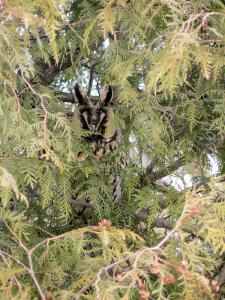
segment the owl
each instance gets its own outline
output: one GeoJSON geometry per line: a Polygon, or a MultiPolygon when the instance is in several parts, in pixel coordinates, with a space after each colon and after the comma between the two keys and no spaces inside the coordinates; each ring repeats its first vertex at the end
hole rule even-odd
{"type": "MultiPolygon", "coordinates": [[[[76,84],[74,90],[76,99],[78,103],[78,106],[75,112],[74,117],[75,126],[77,126],[88,132],[88,135],[84,137],[85,141],[91,144],[94,156],[97,159],[101,158],[102,156],[111,152],[117,148],[119,143],[121,139],[121,132],[120,128],[116,125],[115,118],[116,105],[113,98],[113,94],[111,86],[108,86],[104,88],[100,96],[101,97],[92,97],[84,94],[78,83],[76,84]]],[[[80,155],[81,161],[82,159],[82,155],[80,155]]]]}
{"type": "MultiPolygon", "coordinates": [[[[120,127],[116,123],[115,115],[116,111],[116,105],[111,86],[106,86],[102,91],[99,97],[90,96],[84,93],[78,84],[76,84],[74,90],[76,99],[78,104],[73,117],[73,122],[75,127],[84,129],[88,134],[84,136],[84,141],[90,144],[94,155],[97,160],[118,148],[122,136],[120,127]]],[[[110,184],[113,189],[113,198],[117,203],[122,197],[121,181],[117,175],[112,173],[108,165],[104,170],[105,174],[108,174],[110,184]]],[[[82,153],[78,153],[78,160],[83,160],[86,158],[82,153]]],[[[80,195],[78,192],[74,198],[79,200],[80,195]]]]}

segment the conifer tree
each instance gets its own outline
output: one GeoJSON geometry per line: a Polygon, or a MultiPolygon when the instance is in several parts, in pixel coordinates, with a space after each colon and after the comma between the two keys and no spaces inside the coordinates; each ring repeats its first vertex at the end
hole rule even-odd
{"type": "Polygon", "coordinates": [[[8,300],[25,299],[93,299],[104,300],[131,299],[136,300],[155,299],[225,299],[225,158],[224,154],[225,140],[225,2],[218,0],[94,0],[1,0],[0,5],[0,221],[0,299],[8,300]],[[75,114],[78,109],[74,88],[77,82],[88,95],[97,98],[105,85],[112,86],[115,103],[115,124],[121,131],[121,138],[117,149],[97,159],[87,141],[90,134],[89,130],[76,126],[75,114]],[[121,201],[115,201],[112,177],[118,179],[121,192],[121,201]]]}

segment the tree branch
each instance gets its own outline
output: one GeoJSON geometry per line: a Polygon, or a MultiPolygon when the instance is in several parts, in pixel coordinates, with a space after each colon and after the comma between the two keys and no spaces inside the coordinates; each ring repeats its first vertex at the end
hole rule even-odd
{"type": "Polygon", "coordinates": [[[90,70],[89,82],[88,86],[87,95],[90,96],[92,88],[94,78],[94,74],[95,68],[98,63],[99,62],[95,62],[91,65],[90,70]]]}
{"type": "Polygon", "coordinates": [[[150,174],[148,171],[142,176],[140,181],[142,187],[149,183],[149,182],[153,182],[157,180],[161,179],[167,176],[178,169],[182,166],[185,165],[186,161],[185,161],[184,157],[182,157],[178,159],[173,163],[167,167],[163,170],[157,171],[152,173],[150,168],[150,174]]]}
{"type": "MultiPolygon", "coordinates": [[[[186,122],[184,126],[176,133],[173,139],[174,142],[177,141],[185,134],[189,127],[189,122],[186,122]]],[[[159,159],[158,157],[154,157],[151,162],[147,168],[147,170],[146,174],[151,174],[156,164],[158,163],[159,159]]],[[[168,142],[167,144],[169,144],[168,142]]]]}
{"type": "MultiPolygon", "coordinates": [[[[73,62],[71,59],[71,53],[69,50],[65,57],[62,57],[61,61],[58,64],[53,58],[52,56],[50,66],[49,64],[42,61],[43,62],[38,62],[37,65],[39,66],[41,75],[40,77],[41,79],[41,84],[46,85],[46,86],[53,82],[53,81],[58,74],[62,71],[66,69],[71,66],[72,66],[73,62]]],[[[80,47],[78,47],[74,49],[73,57],[78,55],[80,51],[80,47]]]]}
{"type": "Polygon", "coordinates": [[[155,221],[155,227],[159,228],[163,228],[168,230],[172,230],[173,226],[174,228],[174,223],[171,221],[167,219],[161,218],[157,218],[155,221]]]}
{"type": "Polygon", "coordinates": [[[225,263],[224,263],[222,268],[221,269],[219,274],[217,280],[218,285],[221,287],[225,284],[225,263]]]}
{"type": "Polygon", "coordinates": [[[77,102],[74,95],[72,94],[74,93],[69,93],[60,91],[56,91],[56,94],[60,101],[64,102],[73,103],[77,103],[77,102]]]}

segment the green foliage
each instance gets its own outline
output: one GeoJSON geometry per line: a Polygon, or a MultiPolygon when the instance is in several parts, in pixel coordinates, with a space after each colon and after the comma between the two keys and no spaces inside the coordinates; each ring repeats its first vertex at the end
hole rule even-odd
{"type": "Polygon", "coordinates": [[[0,187],[0,299],[141,299],[224,299],[225,269],[224,259],[225,241],[224,163],[225,109],[224,77],[225,7],[223,1],[111,0],[82,1],[48,0],[9,0],[0,2],[0,187]],[[75,82],[81,82],[88,93],[97,95],[105,83],[113,86],[116,105],[115,126],[121,127],[122,139],[119,148],[96,161],[90,144],[83,139],[90,134],[77,126],[73,114],[77,106],[73,91],[75,82]],[[122,191],[122,201],[114,202],[113,195],[115,187],[111,183],[112,175],[119,180],[122,191]],[[218,173],[216,178],[209,167],[212,158],[217,159],[218,173]]]}

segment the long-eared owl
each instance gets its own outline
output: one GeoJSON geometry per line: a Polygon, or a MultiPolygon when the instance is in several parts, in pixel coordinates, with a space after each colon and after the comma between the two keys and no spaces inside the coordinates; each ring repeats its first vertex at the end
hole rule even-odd
{"type": "Polygon", "coordinates": [[[98,159],[104,155],[109,153],[116,149],[121,139],[121,133],[120,128],[116,125],[115,120],[115,111],[116,107],[111,86],[108,86],[104,88],[99,98],[85,95],[79,85],[80,84],[76,84],[74,90],[78,105],[74,115],[75,124],[81,128],[88,131],[88,135],[84,138],[86,142],[91,144],[94,155],[98,159]]]}
{"type": "MultiPolygon", "coordinates": [[[[74,125],[88,131],[88,135],[84,137],[84,140],[91,145],[93,153],[96,159],[98,159],[107,154],[115,150],[119,145],[122,136],[120,127],[116,123],[115,117],[116,105],[111,86],[106,86],[102,91],[99,97],[90,96],[84,93],[78,84],[76,84],[74,89],[78,105],[75,112],[73,119],[75,123],[74,125]]],[[[113,189],[113,199],[117,202],[121,200],[122,196],[122,192],[120,179],[114,172],[113,174],[107,166],[104,172],[109,175],[109,181],[113,189]]],[[[82,161],[86,157],[81,153],[78,154],[78,159],[82,161]]],[[[76,198],[81,197],[77,193],[76,198]]]]}

